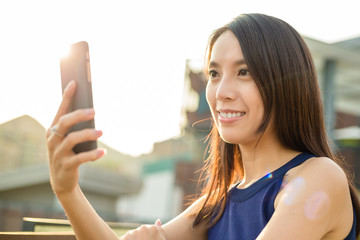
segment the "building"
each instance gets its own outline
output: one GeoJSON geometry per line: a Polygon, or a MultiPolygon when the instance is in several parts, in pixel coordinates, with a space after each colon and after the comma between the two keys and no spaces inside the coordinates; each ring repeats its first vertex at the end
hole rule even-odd
{"type": "Polygon", "coordinates": [[[319,77],[320,85],[322,90],[325,109],[325,117],[328,130],[331,136],[335,142],[337,147],[341,152],[349,166],[355,172],[355,183],[360,187],[360,98],[360,37],[330,44],[320,42],[306,37],[306,41],[309,46],[315,61],[316,69],[319,77]]]}
{"type": "MultiPolygon", "coordinates": [[[[46,145],[45,130],[37,121],[28,116],[22,116],[0,125],[0,231],[17,231],[22,229],[22,217],[66,218],[64,212],[53,192],[50,185],[46,145]]],[[[136,166],[130,163],[134,163],[137,161],[128,156],[121,154],[114,150],[99,142],[99,145],[108,149],[108,156],[98,163],[87,164],[80,167],[80,176],[79,183],[84,193],[97,211],[103,218],[109,221],[122,221],[121,216],[117,215],[116,207],[118,198],[122,196],[137,193],[141,187],[142,182],[137,175],[138,171],[136,166]]]]}

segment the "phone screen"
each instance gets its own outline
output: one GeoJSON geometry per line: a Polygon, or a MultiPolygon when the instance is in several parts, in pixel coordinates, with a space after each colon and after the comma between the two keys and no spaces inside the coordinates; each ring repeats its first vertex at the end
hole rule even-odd
{"type": "MultiPolygon", "coordinates": [[[[71,80],[75,80],[77,84],[76,92],[75,93],[70,107],[69,112],[79,109],[89,108],[93,108],[92,86],[91,81],[90,60],[89,47],[87,42],[84,41],[75,43],[70,46],[70,50],[68,55],[60,59],[61,78],[62,86],[62,92],[71,80]]],[[[76,153],[87,151],[97,148],[97,141],[90,141],[88,142],[80,143],[73,148],[73,151],[76,153]]],[[[94,120],[89,120],[91,121],[82,122],[73,126],[68,133],[88,128],[95,128],[94,120]]]]}

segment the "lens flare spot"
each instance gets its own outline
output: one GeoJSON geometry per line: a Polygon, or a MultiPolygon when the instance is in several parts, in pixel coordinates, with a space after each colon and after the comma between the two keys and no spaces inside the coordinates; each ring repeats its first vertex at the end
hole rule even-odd
{"type": "Polygon", "coordinates": [[[297,197],[302,191],[305,187],[305,180],[301,177],[297,177],[288,184],[285,186],[284,193],[282,197],[283,200],[286,205],[293,205],[295,202],[297,198],[297,197]]]}
{"type": "Polygon", "coordinates": [[[271,179],[273,176],[273,174],[271,173],[269,173],[263,177],[266,179],[271,179]]]}
{"type": "Polygon", "coordinates": [[[329,197],[325,192],[321,191],[316,191],[318,192],[313,193],[306,201],[304,208],[305,216],[310,220],[315,220],[319,219],[327,214],[329,210],[330,206],[330,201],[329,197]]]}

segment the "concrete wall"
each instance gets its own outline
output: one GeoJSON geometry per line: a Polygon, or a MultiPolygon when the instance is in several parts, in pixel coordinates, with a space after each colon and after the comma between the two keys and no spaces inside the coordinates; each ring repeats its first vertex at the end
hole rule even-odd
{"type": "Polygon", "coordinates": [[[182,205],[183,193],[180,187],[175,186],[175,172],[174,163],[169,162],[163,162],[151,164],[145,167],[143,179],[143,186],[139,194],[123,197],[118,203],[118,213],[125,218],[125,220],[135,221],[149,223],[153,223],[158,218],[165,222],[176,216],[182,209],[182,205]]]}

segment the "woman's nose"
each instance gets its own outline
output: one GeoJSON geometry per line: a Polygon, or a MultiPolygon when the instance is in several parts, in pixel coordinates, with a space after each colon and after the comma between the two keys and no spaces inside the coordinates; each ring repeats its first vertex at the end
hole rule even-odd
{"type": "Polygon", "coordinates": [[[220,100],[221,101],[226,101],[235,99],[236,93],[235,94],[236,88],[236,87],[232,80],[232,79],[224,77],[222,78],[217,88],[216,95],[216,99],[220,100]]]}

